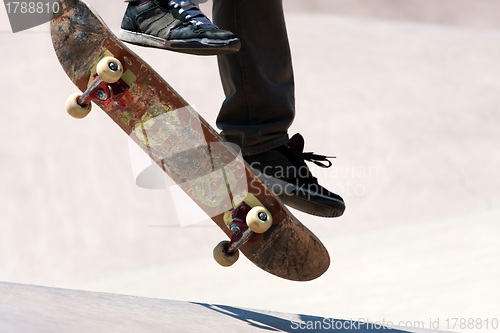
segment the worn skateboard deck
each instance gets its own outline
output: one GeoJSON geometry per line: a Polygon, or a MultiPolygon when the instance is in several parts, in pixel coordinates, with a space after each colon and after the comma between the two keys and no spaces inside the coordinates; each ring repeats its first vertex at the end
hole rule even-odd
{"type": "Polygon", "coordinates": [[[294,217],[251,170],[234,147],[224,142],[212,127],[163,79],[143,60],[122,43],[107,27],[96,12],[81,0],[59,0],[61,11],[51,20],[51,32],[54,49],[63,68],[71,80],[83,92],[93,83],[97,64],[103,57],[112,56],[123,64],[123,73],[120,84],[126,88],[124,92],[103,100],[92,100],[172,178],[207,214],[231,239],[232,233],[228,226],[232,211],[243,202],[252,207],[264,206],[272,216],[272,226],[264,234],[254,234],[239,250],[256,265],[267,272],[286,279],[301,281],[311,280],[320,276],[328,269],[330,261],[328,252],[318,238],[294,217]]]}

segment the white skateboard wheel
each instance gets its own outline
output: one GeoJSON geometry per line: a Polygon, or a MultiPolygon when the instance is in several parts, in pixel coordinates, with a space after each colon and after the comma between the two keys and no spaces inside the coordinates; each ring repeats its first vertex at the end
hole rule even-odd
{"type": "Polygon", "coordinates": [[[221,266],[228,267],[232,265],[238,260],[239,256],[239,251],[237,251],[233,254],[231,255],[226,252],[226,248],[227,246],[230,242],[226,240],[224,240],[219,243],[214,249],[213,254],[214,258],[221,266]]]}
{"type": "Polygon", "coordinates": [[[82,95],[81,93],[74,93],[68,97],[65,104],[66,110],[70,116],[75,117],[73,118],[81,119],[87,116],[91,110],[92,106],[90,102],[86,105],[79,105],[78,101],[82,95]]]}
{"type": "Polygon", "coordinates": [[[121,77],[123,73],[123,67],[120,61],[113,57],[106,57],[101,59],[97,65],[96,71],[98,75],[104,82],[109,83],[114,83],[118,81],[121,77]]]}
{"type": "Polygon", "coordinates": [[[272,217],[268,210],[262,206],[258,206],[252,208],[248,213],[246,217],[246,222],[248,226],[253,232],[258,233],[263,233],[267,231],[271,227],[272,223],[272,217]]]}

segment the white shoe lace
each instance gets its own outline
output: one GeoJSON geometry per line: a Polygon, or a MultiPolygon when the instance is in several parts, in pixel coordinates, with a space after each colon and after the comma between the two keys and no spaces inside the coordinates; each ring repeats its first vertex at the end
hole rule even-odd
{"type": "Polygon", "coordinates": [[[186,19],[193,24],[197,26],[202,26],[215,29],[219,28],[213,24],[205,15],[200,9],[198,4],[201,3],[207,2],[207,0],[173,0],[168,3],[175,8],[181,7],[179,10],[179,14],[187,12],[186,19]]]}

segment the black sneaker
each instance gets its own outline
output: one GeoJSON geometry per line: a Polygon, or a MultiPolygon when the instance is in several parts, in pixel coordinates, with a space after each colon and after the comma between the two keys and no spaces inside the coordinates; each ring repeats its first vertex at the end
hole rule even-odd
{"type": "Polygon", "coordinates": [[[304,153],[304,139],[300,134],[296,134],[290,140],[288,144],[264,153],[244,157],[257,174],[280,199],[289,206],[302,211],[306,213],[323,217],[339,217],[344,213],[345,207],[343,199],[338,195],[327,190],[319,184],[317,178],[313,177],[305,161],[310,161],[321,167],[327,168],[333,165],[328,157],[311,153],[304,153]]]}
{"type": "Polygon", "coordinates": [[[193,4],[180,5],[173,1],[163,0],[130,1],[122,21],[120,39],[127,42],[143,46],[159,48],[185,53],[200,55],[214,55],[237,52],[240,48],[240,40],[231,32],[220,29],[211,23],[209,19],[200,11],[199,7],[193,4]]]}

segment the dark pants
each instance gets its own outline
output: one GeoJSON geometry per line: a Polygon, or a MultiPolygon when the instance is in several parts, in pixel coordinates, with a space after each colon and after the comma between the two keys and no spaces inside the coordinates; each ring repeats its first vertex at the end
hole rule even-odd
{"type": "Polygon", "coordinates": [[[294,118],[295,110],[293,70],[289,45],[283,12],[282,0],[213,0],[213,21],[219,28],[234,32],[241,39],[241,49],[238,53],[218,56],[219,71],[226,98],[223,103],[216,123],[226,140],[240,146],[244,155],[253,155],[275,148],[288,142],[287,131],[294,118]]]}

